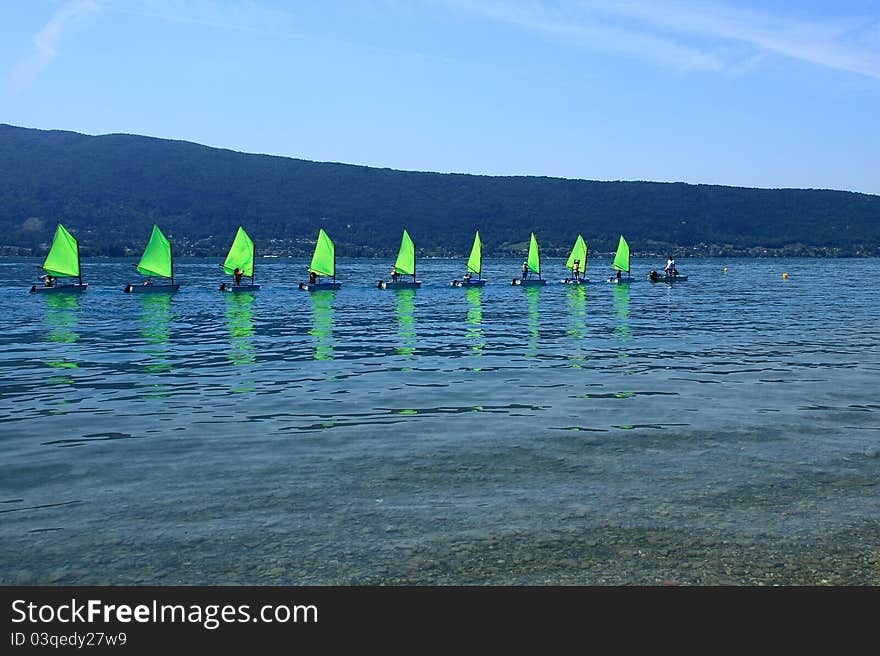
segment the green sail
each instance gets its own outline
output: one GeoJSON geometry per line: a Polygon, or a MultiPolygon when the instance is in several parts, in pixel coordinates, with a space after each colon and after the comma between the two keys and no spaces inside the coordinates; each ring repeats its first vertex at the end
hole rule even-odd
{"type": "Polygon", "coordinates": [[[244,276],[253,277],[254,261],[254,243],[243,228],[239,227],[229,252],[223,265],[224,271],[228,274],[233,274],[236,268],[240,269],[244,276]]]}
{"type": "Polygon", "coordinates": [[[569,269],[573,269],[574,260],[579,260],[580,264],[579,269],[580,273],[584,271],[586,267],[587,257],[587,245],[582,236],[578,235],[576,242],[567,261],[566,266],[569,269]]]}
{"type": "Polygon", "coordinates": [[[479,231],[477,231],[475,237],[469,259],[468,258],[467,267],[468,271],[478,274],[478,278],[481,274],[482,244],[480,238],[479,231]]]}
{"type": "Polygon", "coordinates": [[[536,239],[534,233],[531,233],[527,263],[529,269],[540,276],[540,260],[538,244],[536,239]]]}
{"type": "Polygon", "coordinates": [[[141,273],[148,276],[157,276],[169,278],[173,278],[171,244],[161,231],[158,226],[154,224],[152,233],[149,241],[141,259],[136,269],[141,273]]]}
{"type": "Polygon", "coordinates": [[[395,267],[399,273],[409,275],[415,275],[415,249],[414,244],[406,230],[404,230],[401,244],[395,267]]]}
{"type": "Polygon", "coordinates": [[[80,272],[77,240],[59,223],[56,230],[51,248],[42,267],[48,274],[58,277],[78,277],[80,272]]]}
{"type": "Polygon", "coordinates": [[[629,272],[630,268],[630,252],[628,244],[621,234],[615,258],[612,265],[615,270],[629,272]]]}
{"type": "Polygon", "coordinates": [[[319,231],[318,238],[309,270],[319,276],[335,277],[335,248],[334,244],[322,227],[319,231]]]}

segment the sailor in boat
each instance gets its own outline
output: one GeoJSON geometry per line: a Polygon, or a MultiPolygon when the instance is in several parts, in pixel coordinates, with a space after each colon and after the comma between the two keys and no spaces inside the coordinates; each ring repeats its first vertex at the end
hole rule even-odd
{"type": "Polygon", "coordinates": [[[524,280],[526,279],[529,271],[528,264],[528,263],[524,261],[522,267],[522,275],[521,279],[524,280]]]}
{"type": "Polygon", "coordinates": [[[664,270],[665,275],[668,277],[677,275],[677,271],[675,265],[673,257],[669,254],[664,270]]]}
{"type": "Polygon", "coordinates": [[[656,282],[661,278],[656,270],[652,270],[649,275],[650,280],[654,282],[656,282]]]}
{"type": "Polygon", "coordinates": [[[580,281],[579,277],[579,273],[580,261],[576,259],[573,264],[573,268],[572,269],[575,282],[579,282],[580,281]]]}
{"type": "Polygon", "coordinates": [[[309,271],[309,285],[313,285],[317,284],[317,274],[313,271],[309,271]]]}
{"type": "Polygon", "coordinates": [[[242,275],[243,277],[243,273],[237,266],[234,271],[234,284],[237,286],[241,285],[242,275]]]}
{"type": "Polygon", "coordinates": [[[469,271],[464,274],[463,279],[463,283],[467,285],[470,281],[472,276],[470,272],[471,271],[469,271]]]}
{"type": "Polygon", "coordinates": [[[391,281],[394,283],[398,282],[399,276],[400,274],[397,272],[396,265],[392,267],[392,268],[390,276],[391,276],[391,281]]]}
{"type": "Polygon", "coordinates": [[[44,281],[44,287],[53,287],[56,280],[54,276],[50,274],[45,274],[41,276],[40,275],[40,279],[44,281]]]}

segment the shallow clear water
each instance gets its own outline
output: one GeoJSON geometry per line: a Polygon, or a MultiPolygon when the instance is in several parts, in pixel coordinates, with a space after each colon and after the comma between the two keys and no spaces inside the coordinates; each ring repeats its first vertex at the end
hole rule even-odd
{"type": "MultiPolygon", "coordinates": [[[[510,287],[520,261],[489,260],[484,289],[450,289],[464,261],[423,260],[418,291],[378,291],[375,281],[388,275],[389,263],[379,260],[340,260],[341,291],[310,294],[296,290],[308,261],[266,257],[257,263],[262,290],[253,296],[221,294],[219,259],[178,261],[176,296],[131,296],[121,289],[138,278],[129,259],[84,262],[89,290],[79,297],[27,294],[38,273],[36,259],[0,259],[7,322],[0,339],[0,583],[456,583],[653,582],[668,578],[688,581],[689,536],[702,536],[703,544],[792,545],[780,560],[794,563],[803,545],[837,544],[859,552],[880,515],[880,304],[878,260],[680,260],[691,280],[671,286],[643,280],[662,261],[633,261],[638,281],[628,288],[602,284],[573,288],[557,284],[564,272],[562,260],[545,260],[545,288],[510,287]],[[587,552],[602,549],[610,529],[630,535],[600,568],[587,552]],[[664,543],[664,566],[640,564],[644,540],[664,543]]],[[[586,274],[601,280],[610,269],[592,259],[586,274]]]]}

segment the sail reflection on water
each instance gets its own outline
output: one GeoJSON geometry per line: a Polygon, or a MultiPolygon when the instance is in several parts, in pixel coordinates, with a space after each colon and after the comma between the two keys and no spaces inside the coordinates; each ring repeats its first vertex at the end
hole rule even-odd
{"type": "Polygon", "coordinates": [[[586,337],[586,285],[567,285],[567,293],[569,309],[569,327],[565,334],[573,340],[573,346],[571,350],[571,368],[583,368],[585,357],[583,353],[582,339],[586,337]]]}
{"type": "Polygon", "coordinates": [[[527,316],[528,342],[527,346],[526,357],[536,357],[538,354],[538,344],[540,333],[539,328],[540,324],[539,305],[539,299],[541,290],[541,286],[530,286],[525,288],[525,292],[528,306],[527,316]]]}
{"type": "Polygon", "coordinates": [[[333,336],[334,324],[334,313],[333,302],[335,295],[335,291],[329,290],[311,292],[312,314],[313,327],[307,332],[315,338],[314,355],[314,360],[334,360],[333,336]]]}
{"type": "Polygon", "coordinates": [[[165,293],[155,293],[136,295],[142,309],[141,318],[141,335],[146,343],[143,353],[148,357],[143,370],[148,373],[161,373],[171,370],[171,363],[168,354],[168,344],[170,336],[170,327],[172,319],[171,302],[171,294],[165,293]]]}
{"type": "Polygon", "coordinates": [[[466,336],[471,345],[471,349],[474,355],[481,356],[484,348],[485,342],[482,324],[483,320],[482,311],[482,287],[471,287],[466,290],[466,296],[468,304],[466,336]]]}
{"type": "Polygon", "coordinates": [[[613,288],[614,298],[613,302],[615,314],[617,322],[613,332],[619,341],[626,341],[630,339],[631,335],[629,324],[628,322],[629,314],[630,290],[629,285],[615,285],[613,288]]]}
{"type": "MultiPolygon", "coordinates": [[[[47,327],[46,340],[50,346],[47,350],[50,359],[46,360],[46,364],[53,369],[74,369],[78,367],[73,346],[79,339],[77,327],[82,297],[78,294],[47,294],[42,296],[46,308],[45,321],[47,327]]],[[[49,384],[73,384],[74,380],[68,376],[59,375],[48,379],[49,384]]]]}
{"type": "Polygon", "coordinates": [[[416,328],[414,312],[415,298],[415,289],[395,289],[396,313],[397,317],[399,344],[395,351],[400,355],[410,357],[414,355],[416,348],[416,328]]]}
{"type": "Polygon", "coordinates": [[[253,305],[256,298],[251,294],[231,294],[227,296],[226,315],[226,322],[230,340],[230,347],[229,358],[233,364],[240,365],[254,364],[255,360],[253,353],[253,338],[254,334],[253,319],[253,305]]]}

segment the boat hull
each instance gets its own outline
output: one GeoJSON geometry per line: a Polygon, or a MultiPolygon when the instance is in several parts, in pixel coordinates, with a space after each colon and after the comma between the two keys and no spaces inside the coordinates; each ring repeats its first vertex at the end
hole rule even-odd
{"type": "Polygon", "coordinates": [[[310,292],[325,291],[334,291],[340,289],[342,283],[338,282],[314,283],[301,283],[299,285],[299,289],[310,292]]]}
{"type": "Polygon", "coordinates": [[[125,293],[143,294],[150,293],[173,293],[178,291],[180,287],[180,284],[144,285],[134,285],[130,284],[124,289],[125,293]]]}
{"type": "Polygon", "coordinates": [[[389,281],[379,281],[377,285],[378,289],[415,289],[421,286],[421,281],[399,281],[395,282],[389,281]]]}
{"type": "Polygon", "coordinates": [[[241,293],[254,292],[259,290],[261,286],[258,284],[234,285],[235,284],[222,283],[219,288],[219,291],[230,293],[241,293]]]}
{"type": "Polygon", "coordinates": [[[514,286],[521,286],[525,287],[536,286],[541,286],[546,285],[546,280],[542,279],[528,279],[514,278],[511,284],[514,286]]]}
{"type": "Polygon", "coordinates": [[[630,284],[636,281],[631,277],[623,277],[619,278],[615,277],[610,277],[606,282],[614,284],[630,284]]]}
{"type": "Polygon", "coordinates": [[[583,285],[590,284],[589,279],[583,278],[578,279],[570,278],[564,278],[561,282],[568,285],[583,285]]]}
{"type": "Polygon", "coordinates": [[[33,285],[29,292],[31,293],[81,293],[87,290],[88,283],[78,284],[70,284],[54,285],[50,287],[33,285]]]}
{"type": "Polygon", "coordinates": [[[655,279],[652,279],[649,274],[648,280],[652,282],[664,282],[668,283],[682,281],[688,281],[688,275],[668,276],[661,276],[655,279]]]}
{"type": "Polygon", "coordinates": [[[481,287],[485,285],[486,281],[485,279],[478,279],[476,280],[471,280],[467,281],[461,280],[454,280],[449,284],[453,287],[481,287]]]}

